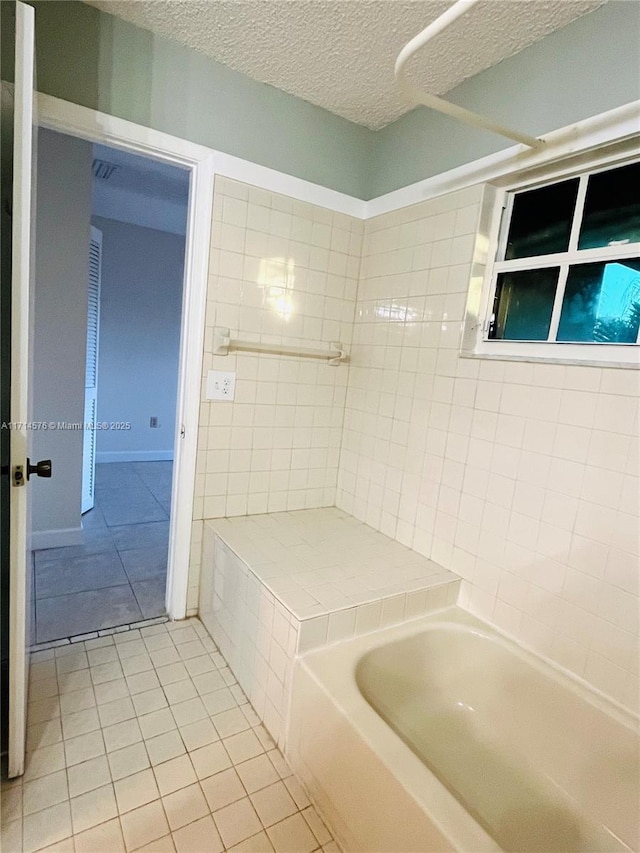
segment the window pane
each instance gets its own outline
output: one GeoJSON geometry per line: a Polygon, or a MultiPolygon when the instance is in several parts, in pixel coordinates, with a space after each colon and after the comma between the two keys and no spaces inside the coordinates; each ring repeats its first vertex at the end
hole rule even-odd
{"type": "Polygon", "coordinates": [[[498,276],[494,307],[489,333],[489,339],[547,341],[558,277],[559,267],[503,273],[498,276]]]}
{"type": "Polygon", "coordinates": [[[613,262],[577,265],[570,268],[566,285],[557,337],[557,341],[615,343],[636,343],[640,321],[640,259],[626,259],[613,262]]]}
{"type": "Polygon", "coordinates": [[[505,260],[567,251],[579,182],[576,178],[538,189],[516,194],[514,201],[507,243],[505,260]]]}
{"type": "Polygon", "coordinates": [[[588,182],[583,219],[578,245],[578,249],[585,249],[640,241],[640,162],[591,176],[588,182]]]}

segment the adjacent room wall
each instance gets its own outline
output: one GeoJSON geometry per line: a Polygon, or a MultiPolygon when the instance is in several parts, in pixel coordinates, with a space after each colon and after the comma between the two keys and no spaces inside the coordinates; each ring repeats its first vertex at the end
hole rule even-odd
{"type": "Polygon", "coordinates": [[[638,421],[640,384],[636,370],[460,358],[459,347],[482,189],[473,188],[369,220],[366,224],[336,505],[463,577],[463,604],[620,702],[638,707],[638,602],[639,506],[638,421]]]}
{"type": "Polygon", "coordinates": [[[175,234],[94,216],[91,223],[103,233],[102,285],[98,369],[98,420],[106,423],[131,422],[131,430],[111,429],[97,432],[97,462],[147,461],[173,458],[183,287],[184,237],[175,234]],[[159,428],[150,428],[150,416],[158,417],[159,428]]]}
{"type": "MultiPolygon", "coordinates": [[[[640,3],[613,0],[491,68],[467,80],[446,95],[451,101],[523,132],[538,136],[636,100],[640,97],[640,3]]],[[[427,108],[419,107],[378,132],[368,180],[368,198],[372,198],[514,145],[512,141],[468,126],[427,108]]]]}
{"type": "MultiPolygon", "coordinates": [[[[201,54],[79,2],[44,2],[32,2],[36,10],[36,39],[38,91],[129,120],[361,198],[366,196],[365,184],[374,136],[370,131],[268,85],[261,84],[201,54]]],[[[13,79],[8,61],[3,66],[3,79],[13,79]]]]}
{"type": "MultiPolygon", "coordinates": [[[[81,423],[84,419],[84,395],[88,264],[92,174],[92,145],[85,141],[41,129],[38,136],[36,250],[36,268],[34,314],[33,416],[35,421],[81,423]]],[[[34,459],[52,458],[53,479],[34,478],[31,483],[33,506],[33,547],[38,548],[73,544],[81,539],[80,516],[83,432],[78,430],[49,429],[32,433],[32,451],[34,459]]]]}
{"type": "Polygon", "coordinates": [[[204,355],[188,609],[193,613],[197,609],[202,519],[334,505],[348,371],[348,365],[331,366],[325,362],[286,356],[240,353],[224,357],[212,355],[214,326],[229,327],[232,337],[329,349],[330,341],[351,342],[363,223],[359,220],[223,178],[216,178],[204,355]],[[205,379],[209,369],[237,372],[235,402],[205,401],[205,379]]]}

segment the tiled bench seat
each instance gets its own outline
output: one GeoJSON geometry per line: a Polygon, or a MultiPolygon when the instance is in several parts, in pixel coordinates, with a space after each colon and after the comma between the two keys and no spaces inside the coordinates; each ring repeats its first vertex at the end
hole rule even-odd
{"type": "Polygon", "coordinates": [[[456,601],[460,579],[451,572],[336,508],[324,508],[210,520],[205,522],[199,614],[271,735],[283,746],[292,662],[295,656],[318,647],[416,617],[456,601]]]}

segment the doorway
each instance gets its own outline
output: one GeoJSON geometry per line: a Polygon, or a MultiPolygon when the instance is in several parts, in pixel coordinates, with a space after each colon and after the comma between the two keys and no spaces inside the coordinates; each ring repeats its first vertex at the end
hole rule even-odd
{"type": "Polygon", "coordinates": [[[47,130],[40,133],[35,314],[34,419],[55,426],[34,436],[35,452],[52,457],[55,476],[34,487],[32,529],[34,548],[34,643],[42,644],[165,616],[176,422],[176,401],[180,364],[185,246],[189,198],[189,171],[169,164],[47,130]],[[82,285],[82,302],[69,282],[82,264],[92,272],[82,285]],[[88,355],[80,366],[76,358],[81,336],[88,355]],[[90,414],[92,394],[95,399],[95,418],[90,414]],[[76,329],[82,311],[83,329],[76,329]]]}

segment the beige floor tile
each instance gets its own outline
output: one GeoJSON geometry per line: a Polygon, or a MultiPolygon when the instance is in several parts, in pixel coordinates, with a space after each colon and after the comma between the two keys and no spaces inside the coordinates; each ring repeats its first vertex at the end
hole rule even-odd
{"type": "Polygon", "coordinates": [[[61,715],[60,701],[60,697],[51,697],[45,699],[34,701],[28,703],[28,712],[27,717],[31,725],[43,722],[48,721],[61,715]]]}
{"type": "Polygon", "coordinates": [[[141,639],[135,639],[126,643],[121,643],[116,646],[118,656],[122,660],[137,656],[142,655],[147,653],[147,648],[143,640],[141,639]]]}
{"type": "Polygon", "coordinates": [[[226,750],[220,741],[190,752],[190,757],[197,775],[199,779],[203,779],[230,767],[232,763],[226,750]]]}
{"type": "Polygon", "coordinates": [[[114,792],[113,785],[109,784],[71,799],[71,809],[74,833],[78,833],[97,825],[117,816],[118,812],[114,792]]]}
{"type": "Polygon", "coordinates": [[[229,688],[225,687],[202,696],[203,702],[209,714],[213,716],[223,711],[237,707],[237,703],[229,688]]]}
{"type": "Polygon", "coordinates": [[[274,749],[267,752],[268,756],[281,778],[286,778],[292,775],[292,771],[291,769],[279,750],[274,749]]]}
{"type": "Polygon", "coordinates": [[[105,751],[105,747],[101,730],[97,730],[92,732],[68,739],[64,743],[66,758],[66,763],[68,767],[82,763],[92,758],[102,755],[105,751]]]}
{"type": "Polygon", "coordinates": [[[31,683],[29,690],[29,697],[33,700],[37,700],[57,696],[59,692],[59,689],[57,677],[55,675],[48,678],[44,678],[31,683]]]}
{"type": "Polygon", "coordinates": [[[125,848],[119,819],[110,820],[74,836],[75,848],[75,853],[124,853],[125,848]]]}
{"type": "Polygon", "coordinates": [[[154,669],[150,656],[146,653],[120,661],[125,676],[130,676],[154,669]]]}
{"type": "Polygon", "coordinates": [[[173,833],[173,838],[177,853],[211,853],[222,853],[224,848],[218,832],[211,816],[207,816],[180,829],[173,833]]]}
{"type": "Polygon", "coordinates": [[[148,652],[154,667],[157,669],[161,667],[180,662],[180,658],[174,646],[155,650],[148,652]]]}
{"type": "Polygon", "coordinates": [[[205,695],[216,691],[226,686],[223,678],[219,671],[214,670],[193,676],[193,682],[196,689],[200,695],[205,695]]]}
{"type": "Polygon", "coordinates": [[[176,646],[186,643],[195,641],[199,639],[198,636],[192,626],[185,625],[170,632],[172,640],[176,646]]]}
{"type": "Polygon", "coordinates": [[[171,638],[167,632],[155,635],[148,637],[143,637],[143,642],[148,652],[151,651],[172,646],[172,642],[171,638]]]}
{"type": "Polygon", "coordinates": [[[164,666],[157,667],[157,676],[163,686],[185,680],[189,677],[186,667],[181,661],[164,666]]]}
{"type": "Polygon", "coordinates": [[[169,708],[164,708],[147,714],[139,718],[139,723],[144,739],[148,739],[172,730],[176,728],[176,724],[173,716],[169,708]]]}
{"type": "Polygon", "coordinates": [[[194,698],[172,706],[171,711],[179,727],[189,724],[208,717],[208,713],[200,698],[194,698]]]}
{"type": "Polygon", "coordinates": [[[115,680],[94,686],[94,692],[98,706],[129,696],[129,689],[125,678],[115,680]]]}
{"type": "Polygon", "coordinates": [[[134,719],[103,728],[103,733],[107,752],[111,752],[125,747],[142,740],[142,736],[139,725],[136,719],[134,719]]]}
{"type": "Polygon", "coordinates": [[[93,688],[91,687],[72,691],[68,693],[64,693],[60,695],[60,703],[61,713],[64,715],[87,709],[95,706],[96,704],[93,688]]]}
{"type": "Polygon", "coordinates": [[[63,735],[65,740],[95,731],[99,729],[101,724],[98,714],[97,708],[93,707],[84,710],[64,715],[61,719],[63,735]]]}
{"type": "Polygon", "coordinates": [[[245,788],[250,794],[278,781],[280,777],[266,754],[262,754],[245,762],[235,765],[235,768],[242,781],[245,788]]]}
{"type": "Polygon", "coordinates": [[[65,768],[65,762],[64,747],[62,742],[55,744],[37,749],[27,755],[24,777],[24,782],[29,781],[65,768]]]}
{"type": "Polygon", "coordinates": [[[296,803],[299,809],[303,809],[310,805],[309,800],[304,791],[301,784],[295,776],[289,776],[283,781],[293,799],[296,803]]]}
{"type": "Polygon", "coordinates": [[[172,835],[167,835],[150,843],[138,849],[135,853],[175,853],[176,850],[172,835]]]}
{"type": "Polygon", "coordinates": [[[22,819],[9,822],[0,822],[0,848],[4,851],[22,851],[23,847],[22,834],[22,819]]]}
{"type": "Polygon", "coordinates": [[[111,781],[111,777],[106,756],[102,755],[71,767],[67,768],[67,774],[70,797],[75,797],[105,785],[111,781]]]}
{"type": "Polygon", "coordinates": [[[132,696],[159,687],[160,682],[155,670],[151,669],[150,670],[126,676],[126,683],[132,696]]]}
{"type": "Polygon", "coordinates": [[[150,766],[149,758],[143,741],[115,751],[108,754],[108,758],[112,779],[116,781],[143,770],[150,766]]]}
{"type": "Polygon", "coordinates": [[[85,651],[77,652],[74,648],[72,651],[62,657],[56,656],[56,668],[58,674],[64,673],[86,668],[89,666],[87,655],[85,651]]]}
{"type": "Polygon", "coordinates": [[[146,740],[145,743],[152,765],[160,764],[186,752],[183,742],[177,730],[174,730],[146,740]]]}
{"type": "Polygon", "coordinates": [[[174,831],[209,814],[209,809],[200,785],[196,783],[164,797],[162,801],[170,827],[174,831]]]}
{"type": "Polygon", "coordinates": [[[210,672],[216,669],[213,663],[208,655],[204,654],[198,657],[189,659],[185,661],[185,666],[188,672],[191,677],[202,674],[206,672],[210,672]]]}
{"type": "Polygon", "coordinates": [[[29,669],[29,674],[30,684],[33,684],[39,680],[54,677],[56,677],[56,670],[55,659],[38,662],[31,662],[29,669]]]}
{"type": "Polygon", "coordinates": [[[43,847],[48,846],[72,835],[72,828],[69,802],[64,802],[31,815],[24,818],[23,825],[23,853],[30,853],[43,847]]]}
{"type": "Polygon", "coordinates": [[[262,745],[256,736],[253,730],[249,730],[241,732],[223,740],[224,745],[228,752],[234,764],[240,763],[259,754],[264,752],[262,745]]]}
{"type": "Polygon", "coordinates": [[[123,676],[123,670],[119,660],[115,660],[98,666],[92,666],[90,670],[93,684],[99,684],[121,679],[123,676]]]}
{"type": "Polygon", "coordinates": [[[214,812],[221,808],[246,796],[245,790],[238,775],[232,767],[226,770],[209,777],[201,781],[201,785],[211,811],[214,812]]]}
{"type": "Polygon", "coordinates": [[[121,814],[152,802],[160,797],[152,769],[147,769],[119,780],[114,783],[115,792],[118,809],[121,814]]]}
{"type": "Polygon", "coordinates": [[[303,817],[298,813],[267,829],[267,833],[277,853],[310,853],[318,847],[318,843],[303,817]]]}
{"type": "Polygon", "coordinates": [[[262,827],[249,798],[244,798],[215,812],[213,817],[225,847],[230,847],[261,831],[262,827]]]}
{"type": "MultiPolygon", "coordinates": [[[[22,805],[24,815],[28,815],[65,801],[69,798],[66,770],[59,771],[42,777],[30,782],[25,782],[22,791],[22,805]]],[[[3,819],[12,820],[11,815],[5,815],[5,802],[8,793],[2,792],[2,809],[3,819]]],[[[16,814],[14,818],[20,816],[16,814]]]]}
{"type": "Polygon", "coordinates": [[[26,747],[29,752],[39,748],[57,743],[62,740],[62,734],[61,717],[56,717],[54,719],[28,726],[27,733],[26,747]]]}
{"type": "Polygon", "coordinates": [[[211,720],[205,718],[180,727],[180,734],[188,750],[194,750],[219,740],[219,736],[211,720]]]}
{"type": "Polygon", "coordinates": [[[261,832],[228,849],[228,853],[273,853],[274,848],[265,832],[261,832]]]}
{"type": "Polygon", "coordinates": [[[126,848],[129,852],[169,834],[169,828],[161,802],[158,800],[122,815],[121,822],[126,848]]]}
{"type": "Polygon", "coordinates": [[[283,782],[279,781],[252,794],[250,798],[264,826],[268,827],[297,812],[297,807],[283,782]]]}
{"type": "Polygon", "coordinates": [[[74,853],[74,840],[72,836],[48,846],[40,849],[39,853],[74,853]]]}
{"type": "Polygon", "coordinates": [[[309,806],[302,813],[302,814],[317,840],[321,844],[326,844],[332,841],[332,837],[331,834],[313,807],[309,806]]]}
{"type": "Polygon", "coordinates": [[[153,768],[160,793],[165,796],[179,789],[187,786],[197,781],[197,777],[190,759],[188,755],[183,755],[178,757],[157,765],[153,768]]]}
{"type": "Polygon", "coordinates": [[[83,689],[91,688],[93,684],[89,668],[60,674],[58,680],[60,689],[60,693],[68,693],[83,689]]]}
{"type": "Polygon", "coordinates": [[[168,705],[164,692],[160,686],[151,690],[135,694],[132,699],[137,715],[141,716],[167,707],[168,705]]]}
{"type": "Polygon", "coordinates": [[[100,705],[98,710],[101,725],[105,727],[111,725],[131,719],[136,716],[136,711],[130,697],[126,696],[104,704],[100,705]]]}
{"type": "Polygon", "coordinates": [[[213,723],[221,738],[226,738],[244,731],[250,729],[249,723],[239,707],[215,715],[212,719],[213,723]]]}
{"type": "Polygon", "coordinates": [[[87,655],[91,668],[93,669],[102,664],[118,660],[118,654],[114,643],[94,649],[88,650],[87,655]]]}
{"type": "MultiPolygon", "coordinates": [[[[27,785],[36,785],[40,784],[42,780],[46,780],[46,776],[31,783],[27,783],[23,786],[22,782],[10,784],[3,783],[0,795],[0,826],[15,820],[21,820],[23,813],[23,792],[27,785]]],[[[57,800],[53,802],[59,802],[62,800],[57,800]]]]}
{"type": "Polygon", "coordinates": [[[177,650],[180,657],[183,661],[203,655],[206,651],[200,640],[197,639],[190,642],[187,642],[177,646],[177,650]]]}
{"type": "Polygon", "coordinates": [[[187,679],[163,685],[163,690],[170,705],[175,705],[197,697],[198,694],[191,680],[187,679]]]}

